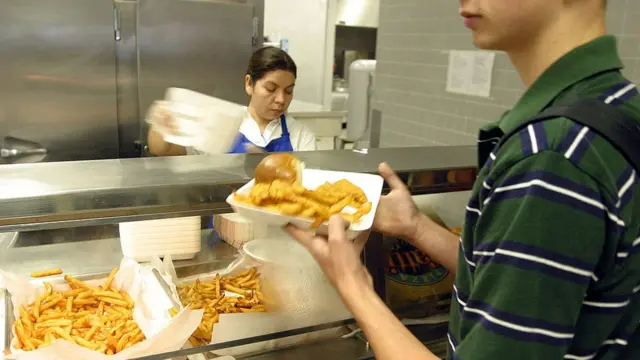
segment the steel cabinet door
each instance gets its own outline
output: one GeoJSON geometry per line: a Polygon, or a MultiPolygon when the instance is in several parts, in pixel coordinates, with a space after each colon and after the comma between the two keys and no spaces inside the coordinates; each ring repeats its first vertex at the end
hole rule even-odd
{"type": "MultiPolygon", "coordinates": [[[[0,16],[0,142],[6,137],[37,143],[47,150],[47,154],[42,161],[118,158],[118,128],[116,112],[114,13],[112,0],[3,0],[0,16]]],[[[15,162],[5,157],[0,162],[15,162]]]]}
{"type": "Polygon", "coordinates": [[[245,1],[223,0],[210,1],[194,0],[139,0],[139,67],[140,110],[142,119],[152,101],[162,98],[167,87],[183,87],[239,103],[247,103],[244,87],[244,77],[252,49],[252,38],[254,34],[254,5],[245,1]]]}

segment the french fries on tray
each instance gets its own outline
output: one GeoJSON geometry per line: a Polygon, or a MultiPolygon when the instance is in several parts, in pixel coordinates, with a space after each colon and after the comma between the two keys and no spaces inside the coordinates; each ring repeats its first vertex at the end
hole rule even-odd
{"type": "MultiPolygon", "coordinates": [[[[199,346],[211,343],[214,325],[219,321],[220,314],[262,312],[266,312],[265,299],[261,292],[261,278],[255,267],[233,276],[220,276],[218,273],[212,281],[203,281],[197,280],[191,284],[183,284],[177,286],[178,295],[183,306],[188,307],[193,310],[204,309],[203,318],[199,326],[189,339],[192,345],[199,346]],[[230,297],[228,293],[238,294],[230,297]]],[[[174,308],[170,311],[173,317],[178,310],[174,308]]]]}
{"type": "Polygon", "coordinates": [[[145,339],[144,335],[133,318],[134,302],[128,294],[113,287],[112,283],[118,269],[114,267],[103,286],[91,286],[68,275],[64,277],[70,287],[69,291],[55,291],[50,283],[44,282],[45,292],[29,305],[20,307],[20,317],[14,321],[14,328],[17,339],[15,347],[26,351],[30,351],[49,345],[56,339],[62,339],[108,355],[113,355],[145,339]]]}

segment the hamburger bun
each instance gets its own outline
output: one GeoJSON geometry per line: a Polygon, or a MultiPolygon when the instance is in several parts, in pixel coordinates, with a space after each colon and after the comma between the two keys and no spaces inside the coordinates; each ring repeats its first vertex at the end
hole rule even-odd
{"type": "Polygon", "coordinates": [[[302,163],[294,155],[287,153],[278,153],[269,155],[262,160],[255,169],[254,173],[255,183],[270,183],[277,179],[291,183],[302,183],[302,163]]]}

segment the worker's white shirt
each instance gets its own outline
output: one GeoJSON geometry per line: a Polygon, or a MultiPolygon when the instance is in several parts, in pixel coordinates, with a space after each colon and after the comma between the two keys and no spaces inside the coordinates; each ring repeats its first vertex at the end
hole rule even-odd
{"type": "MultiPolygon", "coordinates": [[[[257,146],[265,148],[269,142],[282,136],[282,128],[280,118],[274,119],[267,125],[263,134],[261,134],[260,129],[257,123],[252,117],[248,110],[247,110],[239,130],[247,139],[257,146]]],[[[295,120],[292,116],[285,114],[287,127],[290,135],[291,144],[294,151],[316,151],[316,139],[314,134],[304,125],[295,120]]],[[[201,152],[191,148],[187,148],[187,154],[200,154],[201,152]]]]}

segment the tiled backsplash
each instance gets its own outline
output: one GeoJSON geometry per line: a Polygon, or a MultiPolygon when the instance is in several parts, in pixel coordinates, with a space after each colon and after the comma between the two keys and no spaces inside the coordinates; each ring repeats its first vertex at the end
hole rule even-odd
{"type": "MultiPolygon", "coordinates": [[[[449,50],[474,50],[471,37],[458,14],[459,2],[454,0],[381,0],[377,48],[376,95],[374,107],[382,111],[381,146],[386,147],[475,144],[478,127],[483,124],[498,119],[500,115],[514,105],[525,89],[505,54],[496,55],[490,99],[445,93],[449,50]]],[[[626,67],[625,74],[633,80],[640,81],[640,22],[633,20],[640,17],[640,0],[610,0],[608,12],[608,30],[619,37],[619,46],[626,67]]]]}

